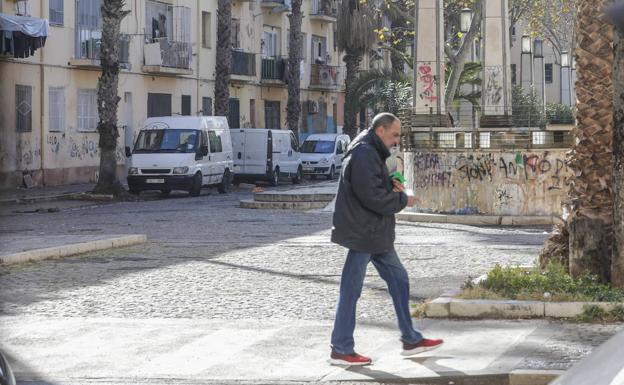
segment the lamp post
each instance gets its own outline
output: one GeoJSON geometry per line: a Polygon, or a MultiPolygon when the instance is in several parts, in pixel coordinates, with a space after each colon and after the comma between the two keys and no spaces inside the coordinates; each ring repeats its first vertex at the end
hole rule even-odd
{"type": "Polygon", "coordinates": [[[472,21],[473,13],[472,9],[468,8],[464,8],[461,10],[460,21],[460,32],[465,33],[469,32],[472,21]]]}
{"type": "Polygon", "coordinates": [[[563,51],[561,54],[561,103],[568,106],[571,106],[571,80],[570,57],[568,51],[563,51]]]}
{"type": "Polygon", "coordinates": [[[539,39],[535,39],[533,48],[534,54],[534,61],[537,60],[538,64],[536,67],[536,75],[535,77],[540,87],[540,93],[539,95],[541,99],[542,109],[542,113],[545,113],[545,103],[546,105],[545,96],[545,70],[544,63],[543,44],[543,40],[539,39]]]}
{"type": "Polygon", "coordinates": [[[533,84],[533,43],[531,37],[528,35],[523,35],[521,39],[521,81],[521,85],[524,90],[530,91],[533,84]]]}

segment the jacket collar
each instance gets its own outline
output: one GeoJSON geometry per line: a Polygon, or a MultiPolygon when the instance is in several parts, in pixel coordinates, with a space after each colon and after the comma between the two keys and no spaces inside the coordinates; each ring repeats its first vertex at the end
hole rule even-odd
{"type": "Polygon", "coordinates": [[[376,149],[383,161],[385,161],[391,154],[390,152],[381,140],[372,129],[367,129],[368,132],[365,137],[365,140],[376,149]]]}

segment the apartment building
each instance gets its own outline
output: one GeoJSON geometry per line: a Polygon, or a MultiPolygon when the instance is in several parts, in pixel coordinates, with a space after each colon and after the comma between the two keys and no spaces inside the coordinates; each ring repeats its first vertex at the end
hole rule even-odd
{"type": "MultiPolygon", "coordinates": [[[[44,45],[25,58],[5,52],[0,57],[0,189],[24,185],[55,185],[96,181],[99,165],[97,122],[97,83],[100,72],[99,56],[101,33],[100,0],[0,0],[0,14],[19,15],[48,20],[48,35],[44,45]]],[[[134,0],[125,2],[130,14],[122,21],[120,45],[122,67],[119,80],[119,113],[118,166],[122,175],[126,162],[122,148],[132,145],[136,133],[145,118],[155,116],[212,114],[216,56],[217,0],[134,0]]],[[[233,3],[230,127],[284,128],[286,118],[287,80],[284,76],[288,49],[289,2],[285,0],[240,0],[233,3]]],[[[313,132],[336,132],[342,125],[344,71],[334,42],[335,8],[322,0],[306,0],[303,7],[304,59],[301,64],[302,138],[313,132]]]]}

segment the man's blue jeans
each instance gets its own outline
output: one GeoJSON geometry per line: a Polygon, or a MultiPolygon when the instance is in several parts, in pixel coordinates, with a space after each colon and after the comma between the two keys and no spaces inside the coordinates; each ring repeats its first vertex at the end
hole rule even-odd
{"type": "Polygon", "coordinates": [[[361,293],[368,263],[372,261],[380,276],[386,283],[393,302],[401,334],[402,341],[409,343],[417,343],[423,339],[421,333],[413,328],[409,305],[409,281],[407,273],[394,250],[384,254],[371,254],[349,250],[342,273],[339,298],[331,341],[334,351],[340,354],[354,354],[354,340],[353,336],[356,318],[356,305],[361,293]]]}

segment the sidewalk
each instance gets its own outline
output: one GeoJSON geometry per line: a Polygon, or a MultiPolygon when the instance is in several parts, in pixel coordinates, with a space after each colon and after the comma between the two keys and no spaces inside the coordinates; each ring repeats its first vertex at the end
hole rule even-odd
{"type": "Polygon", "coordinates": [[[448,321],[419,320],[415,323],[427,336],[445,338],[445,344],[437,350],[408,358],[400,356],[400,344],[394,323],[359,323],[356,332],[357,351],[372,357],[373,365],[365,367],[338,367],[327,364],[331,321],[267,320],[135,319],[107,318],[31,318],[0,316],[3,338],[3,348],[12,362],[18,381],[49,381],[59,385],[93,383],[128,384],[159,383],[176,384],[257,382],[261,383],[294,382],[317,383],[341,381],[373,381],[394,383],[461,384],[519,384],[544,385],[615,334],[622,326],[602,325],[561,324],[544,321],[448,321]]]}
{"type": "Polygon", "coordinates": [[[9,205],[23,203],[30,203],[59,200],[67,198],[74,194],[86,192],[92,190],[96,184],[77,184],[75,185],[52,186],[38,187],[27,189],[20,189],[4,190],[0,191],[0,205],[9,205]]]}

